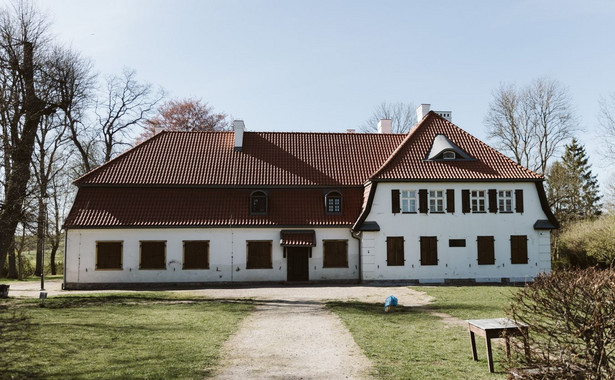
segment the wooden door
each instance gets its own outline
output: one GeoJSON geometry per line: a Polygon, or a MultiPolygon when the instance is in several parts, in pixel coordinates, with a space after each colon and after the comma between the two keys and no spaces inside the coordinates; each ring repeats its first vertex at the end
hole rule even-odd
{"type": "Polygon", "coordinates": [[[309,281],[309,252],[310,248],[298,247],[287,247],[287,281],[309,281]]]}

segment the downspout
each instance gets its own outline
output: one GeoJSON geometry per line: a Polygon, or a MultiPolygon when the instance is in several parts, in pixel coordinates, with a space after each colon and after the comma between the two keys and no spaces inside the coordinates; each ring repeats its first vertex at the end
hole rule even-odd
{"type": "Polygon", "coordinates": [[[64,253],[63,272],[63,277],[62,290],[66,290],[66,280],[67,260],[67,239],[68,231],[66,228],[65,232],[65,236],[64,253]]]}
{"type": "Polygon", "coordinates": [[[355,233],[351,228],[351,236],[354,238],[358,240],[358,274],[358,280],[359,284],[362,284],[363,279],[362,272],[362,244],[361,246],[362,241],[361,236],[361,232],[360,232],[356,234],[355,233]]]}

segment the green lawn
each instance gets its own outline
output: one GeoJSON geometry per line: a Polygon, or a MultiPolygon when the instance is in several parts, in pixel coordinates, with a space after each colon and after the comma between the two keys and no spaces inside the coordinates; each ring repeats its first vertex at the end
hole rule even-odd
{"type": "Polygon", "coordinates": [[[0,366],[0,377],[60,379],[117,379],[121,378],[148,379],[187,379],[202,378],[210,374],[217,361],[221,345],[236,329],[240,321],[254,308],[248,303],[228,303],[198,299],[178,298],[162,293],[146,293],[130,295],[108,295],[56,297],[47,300],[44,307],[39,306],[38,301],[11,300],[0,303],[4,308],[0,313],[0,318],[5,320],[13,315],[26,317],[27,321],[13,324],[27,327],[26,331],[5,331],[0,342],[0,352],[3,356],[0,366]]]}
{"type": "Polygon", "coordinates": [[[484,341],[478,339],[479,362],[474,362],[472,358],[468,333],[464,327],[446,325],[439,317],[429,314],[429,309],[449,314],[464,319],[499,317],[504,316],[502,309],[508,302],[508,296],[514,288],[508,287],[415,287],[416,290],[423,291],[435,297],[435,301],[427,308],[398,307],[394,313],[384,313],[382,304],[372,304],[357,302],[334,302],[327,304],[342,320],[366,355],[371,359],[374,365],[374,377],[382,379],[505,379],[506,375],[502,366],[503,350],[498,345],[494,345],[494,354],[496,373],[490,374],[487,368],[484,341]]]}

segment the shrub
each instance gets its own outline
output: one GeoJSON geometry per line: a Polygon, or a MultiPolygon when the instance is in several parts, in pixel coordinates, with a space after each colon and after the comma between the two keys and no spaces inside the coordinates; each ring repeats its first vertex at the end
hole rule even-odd
{"type": "Polygon", "coordinates": [[[559,238],[558,247],[559,254],[569,266],[583,268],[595,265],[600,265],[604,267],[615,267],[615,215],[610,215],[594,220],[587,220],[574,223],[568,226],[561,234],[559,238]]]}
{"type": "Polygon", "coordinates": [[[563,271],[538,276],[533,283],[527,285],[515,295],[509,310],[510,317],[529,326],[527,339],[531,350],[529,361],[524,356],[523,347],[512,347],[514,354],[511,366],[525,365],[540,368],[539,378],[549,379],[564,378],[615,379],[615,269],[601,270],[590,268],[585,270],[563,271]]]}

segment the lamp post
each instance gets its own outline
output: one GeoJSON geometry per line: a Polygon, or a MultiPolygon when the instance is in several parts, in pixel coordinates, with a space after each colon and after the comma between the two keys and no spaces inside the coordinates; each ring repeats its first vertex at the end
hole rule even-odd
{"type": "MultiPolygon", "coordinates": [[[[41,246],[41,292],[45,290],[44,285],[44,281],[45,259],[44,261],[45,255],[45,238],[47,230],[47,213],[48,195],[46,191],[43,195],[43,201],[42,203],[44,215],[43,220],[43,226],[42,230],[43,230],[41,246]]],[[[41,293],[41,298],[43,298],[43,293],[41,293]]]]}

